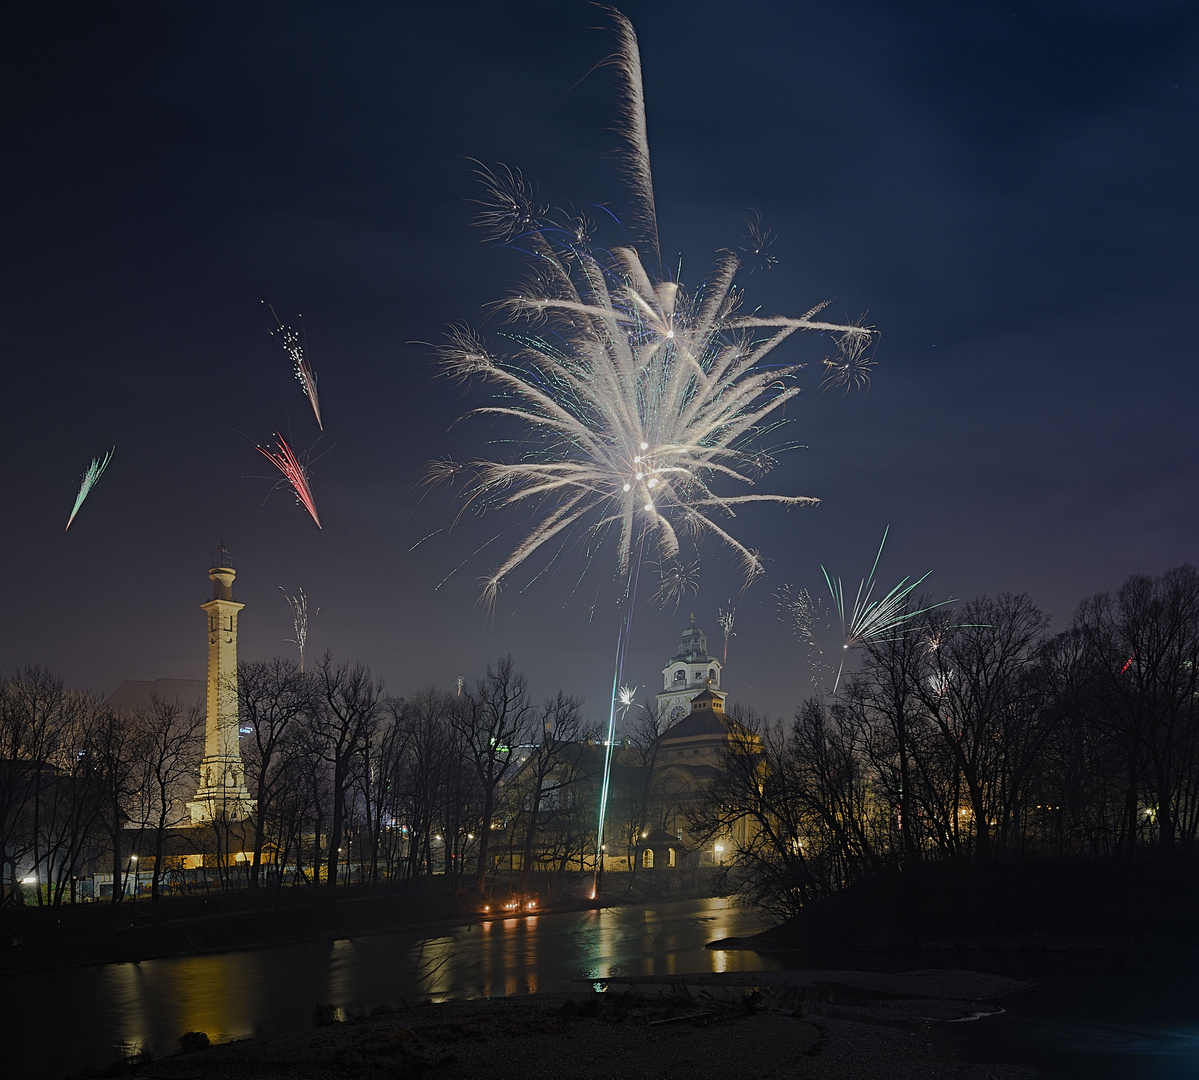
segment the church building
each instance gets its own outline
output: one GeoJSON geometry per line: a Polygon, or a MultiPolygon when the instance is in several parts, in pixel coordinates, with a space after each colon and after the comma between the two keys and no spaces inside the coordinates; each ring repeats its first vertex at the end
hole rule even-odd
{"type": "Polygon", "coordinates": [[[691,615],[690,626],[682,633],[678,651],[663,669],[663,690],[657,696],[661,734],[657,741],[647,813],[647,827],[637,852],[639,868],[659,870],[685,866],[719,866],[734,842],[744,841],[745,823],[740,823],[734,835],[710,839],[702,847],[688,832],[689,813],[704,796],[706,791],[719,777],[731,735],[741,730],[725,713],[726,693],[720,688],[721,662],[708,654],[706,637],[691,615]]]}

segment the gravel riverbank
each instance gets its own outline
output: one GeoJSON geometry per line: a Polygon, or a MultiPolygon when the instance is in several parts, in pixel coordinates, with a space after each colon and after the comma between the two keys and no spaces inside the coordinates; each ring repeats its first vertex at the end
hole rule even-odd
{"type": "Polygon", "coordinates": [[[743,1077],[806,1080],[1029,1080],[1036,1074],[1020,1066],[960,1062],[944,1034],[946,1022],[998,1011],[993,999],[1024,986],[1014,980],[967,971],[927,970],[894,975],[849,971],[792,971],[687,975],[651,976],[608,980],[609,993],[599,994],[584,986],[576,995],[546,995],[447,1002],[344,1018],[332,1010],[316,1019],[326,1023],[306,1030],[221,1045],[136,1064],[123,1071],[152,1080],[315,1080],[332,1076],[407,1078],[429,1074],[447,1080],[485,1076],[490,1080],[644,1080],[651,1078],[709,1080],[743,1077]]]}

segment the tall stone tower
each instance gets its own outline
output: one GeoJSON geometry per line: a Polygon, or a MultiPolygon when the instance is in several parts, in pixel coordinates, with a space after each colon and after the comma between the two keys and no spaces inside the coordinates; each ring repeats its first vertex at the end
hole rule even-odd
{"type": "Polygon", "coordinates": [[[237,675],[237,616],[244,605],[232,599],[232,585],[236,574],[230,552],[221,544],[212,554],[208,576],[214,585],[212,599],[201,606],[208,616],[208,662],[206,704],[205,752],[200,771],[200,783],[194,799],[188,803],[193,824],[201,824],[218,819],[239,820],[249,817],[255,805],[245,786],[243,764],[240,756],[237,675]]]}

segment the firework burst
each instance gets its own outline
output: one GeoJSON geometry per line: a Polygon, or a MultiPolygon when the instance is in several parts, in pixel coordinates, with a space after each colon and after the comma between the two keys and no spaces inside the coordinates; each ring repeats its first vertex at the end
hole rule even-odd
{"type": "Polygon", "coordinates": [[[295,329],[282,323],[271,306],[270,312],[278,324],[277,330],[271,331],[272,336],[278,335],[285,351],[292,361],[294,373],[309,401],[319,428],[323,432],[323,426],[317,389],[317,379],[306,356],[300,333],[295,329]]]}
{"type": "Polygon", "coordinates": [[[730,638],[736,636],[733,629],[735,621],[736,609],[731,607],[727,609],[721,607],[718,611],[718,623],[723,632],[724,638],[724,650],[722,663],[727,664],[727,655],[728,645],[730,638]]]}
{"type": "Polygon", "coordinates": [[[823,650],[818,639],[822,627],[827,627],[827,613],[823,611],[821,603],[813,598],[807,589],[785,585],[774,594],[779,606],[781,620],[790,625],[805,652],[812,672],[811,680],[814,688],[818,690],[833,676],[833,669],[825,662],[823,650]]]}
{"type": "MultiPolygon", "coordinates": [[[[299,656],[299,663],[300,671],[304,672],[304,657],[308,623],[308,608],[306,594],[301,587],[294,596],[287,593],[283,586],[279,586],[291,608],[295,638],[285,640],[297,645],[299,656]]],[[[319,614],[319,607],[315,613],[319,614]]]]}
{"type": "Polygon", "coordinates": [[[891,640],[906,632],[912,619],[936,608],[954,602],[950,599],[920,608],[910,607],[909,599],[914,591],[929,575],[931,571],[912,581],[906,577],[879,599],[874,599],[875,575],[889,531],[887,526],[869,575],[861,581],[851,605],[847,605],[845,591],[840,578],[833,579],[825,568],[821,568],[840,622],[842,635],[841,657],[832,691],[835,695],[850,651],[868,642],[891,640]]]}
{"type": "MultiPolygon", "coordinates": [[[[491,605],[508,576],[544,549],[569,550],[568,535],[582,529],[593,552],[607,541],[614,552],[624,610],[618,635],[596,843],[602,850],[614,730],[640,566],[647,552],[665,567],[681,563],[680,546],[714,536],[737,560],[748,584],[762,571],[761,558],[729,530],[741,506],[767,501],[787,508],[814,505],[818,498],[752,490],[774,462],[768,448],[786,404],[799,393],[800,363],[775,363],[772,351],[798,331],[826,331],[842,351],[861,338],[859,365],[873,334],[866,326],[817,320],[820,303],[798,317],[743,314],[734,278],[743,260],[731,249],[721,252],[705,282],[690,291],[661,272],[660,246],[648,146],[639,47],[629,20],[607,8],[615,27],[619,48],[606,60],[620,75],[622,119],[620,156],[634,200],[628,220],[636,246],[592,247],[590,222],[546,209],[521,173],[508,169],[482,170],[485,188],[479,220],[490,235],[528,252],[533,264],[524,288],[498,306],[519,328],[509,335],[519,346],[511,355],[495,354],[476,333],[456,327],[438,353],[443,375],[455,380],[476,379],[491,387],[493,401],[473,413],[511,421],[525,432],[516,459],[436,464],[435,476],[463,480],[463,503],[481,513],[506,508],[525,512],[533,523],[484,580],[483,601],[491,605]]],[[[770,237],[752,224],[749,248],[761,263],[770,237]]]]}
{"type": "Polygon", "coordinates": [[[307,472],[281,434],[275,433],[277,448],[273,450],[259,446],[255,448],[279,469],[288,485],[293,491],[299,504],[307,510],[318,527],[322,528],[310,488],[307,472]]]}
{"type": "Polygon", "coordinates": [[[64,530],[69,530],[70,526],[83,503],[115,454],[115,446],[101,458],[94,458],[83,475],[75,501],[64,530]]]}
{"type": "Polygon", "coordinates": [[[698,560],[673,560],[665,564],[658,563],[659,583],[654,595],[662,609],[670,607],[676,612],[685,597],[698,595],[700,584],[700,566],[698,560]]]}
{"type": "Polygon", "coordinates": [[[774,462],[764,445],[778,426],[781,409],[801,391],[796,381],[803,364],[773,363],[772,351],[798,330],[827,331],[861,371],[872,333],[866,326],[817,320],[821,303],[798,317],[743,314],[734,280],[741,258],[733,251],[722,252],[708,280],[693,292],[654,275],[658,236],[646,146],[637,41],[627,20],[613,12],[622,48],[610,62],[623,73],[625,161],[638,200],[634,218],[652,254],[647,262],[630,246],[603,252],[578,242],[575,234],[538,203],[524,178],[510,169],[485,172],[489,189],[480,218],[491,235],[509,238],[536,258],[529,285],[500,306],[522,329],[511,336],[522,345],[512,356],[494,355],[476,333],[456,327],[438,352],[443,374],[456,380],[475,378],[492,386],[494,400],[473,413],[513,419],[526,430],[522,454],[514,461],[479,461],[459,466],[438,462],[435,475],[463,479],[463,500],[480,512],[504,507],[525,509],[534,519],[532,527],[484,581],[484,601],[493,602],[506,577],[547,544],[575,527],[614,534],[617,569],[624,576],[642,536],[664,565],[679,559],[681,536],[696,541],[712,535],[732,552],[748,580],[761,570],[759,557],[726,527],[741,505],[764,501],[788,507],[814,505],[818,498],[750,491],[774,462]]]}

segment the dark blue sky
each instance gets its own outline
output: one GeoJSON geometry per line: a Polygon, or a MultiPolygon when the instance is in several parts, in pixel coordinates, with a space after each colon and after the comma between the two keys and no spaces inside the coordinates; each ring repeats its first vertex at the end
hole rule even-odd
{"type": "MultiPolygon", "coordinates": [[[[50,1],[1,14],[4,251],[0,343],[8,405],[0,432],[9,480],[0,550],[7,571],[0,666],[41,661],[75,684],[107,692],[124,678],[202,677],[207,555],[222,537],[238,558],[244,658],[288,650],[288,609],[277,586],[305,588],[315,609],[308,648],[367,661],[395,693],[478,673],[489,658],[510,651],[540,696],[564,687],[602,714],[616,632],[612,566],[599,566],[576,591],[577,566],[504,593],[492,618],[476,605],[478,582],[500,556],[473,549],[520,519],[473,519],[410,550],[451,518],[445,494],[420,501],[416,482],[430,457],[488,454],[488,424],[452,422],[481,397],[434,378],[431,348],[451,321],[477,322],[520,278],[521,256],[483,241],[472,225],[472,159],[520,167],[550,203],[630,207],[615,165],[616,81],[610,69],[586,73],[614,47],[602,14],[586,3],[97,4],[50,1]],[[324,532],[275,483],[255,447],[278,429],[313,451],[312,482],[324,532]],[[321,441],[260,300],[291,321],[300,312],[327,422],[321,441]],[[62,531],[83,467],[114,443],[117,456],[68,534],[62,531]]],[[[776,269],[742,278],[750,304],[794,315],[831,296],[830,316],[868,315],[882,333],[869,394],[821,393],[815,372],[788,433],[807,447],[785,454],[768,489],[823,497],[816,511],[757,510],[738,518],[737,535],[767,556],[769,572],[742,599],[725,679],[734,699],[789,714],[810,684],[773,594],[786,583],[818,590],[820,564],[856,582],[890,523],[881,582],[929,571],[934,598],[1026,590],[1062,627],[1082,596],[1197,558],[1194,324],[1199,282],[1199,11],[1191,3],[655,3],[625,5],[640,34],[663,249],[686,285],[701,282],[718,247],[736,244],[750,206],[778,233],[776,269]]],[[[702,593],[676,614],[640,607],[626,680],[653,688],[691,608],[708,631],[738,583],[715,545],[705,546],[702,593]]],[[[819,362],[827,342],[792,339],[785,357],[819,362]]]]}

